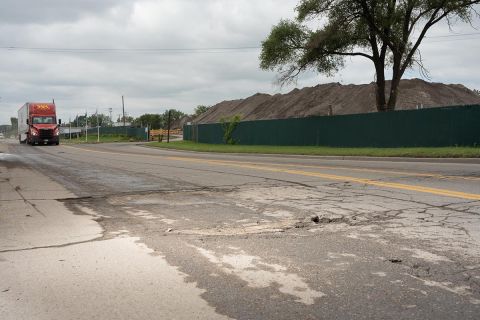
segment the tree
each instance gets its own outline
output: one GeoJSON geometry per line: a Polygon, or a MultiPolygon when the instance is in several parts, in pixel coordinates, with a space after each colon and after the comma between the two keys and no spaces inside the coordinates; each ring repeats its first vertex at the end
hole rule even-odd
{"type": "Polygon", "coordinates": [[[85,115],[77,115],[72,123],[72,126],[81,127],[85,127],[85,123],[86,117],[85,115]]]}
{"type": "Polygon", "coordinates": [[[124,115],[126,116],[119,115],[116,122],[119,123],[123,124],[124,122],[127,123],[133,123],[134,119],[132,116],[124,115]]]}
{"type": "Polygon", "coordinates": [[[102,114],[98,114],[98,118],[96,113],[89,115],[88,118],[88,125],[91,127],[101,126],[105,126],[110,125],[110,118],[108,115],[102,114]],[[97,117],[98,119],[98,125],[97,122],[97,117]]]}
{"type": "Polygon", "coordinates": [[[18,131],[18,118],[14,117],[12,117],[10,118],[11,124],[9,130],[5,130],[8,135],[11,136],[16,136],[18,131]]]}
{"type": "Polygon", "coordinates": [[[480,90],[474,89],[473,91],[475,94],[480,95],[480,90]]]}
{"type": "Polygon", "coordinates": [[[163,116],[159,114],[144,114],[134,120],[134,124],[138,126],[147,126],[151,129],[159,129],[163,127],[165,121],[163,116]]]}
{"type": "Polygon", "coordinates": [[[272,28],[270,35],[262,43],[260,62],[261,69],[280,71],[279,81],[283,84],[296,79],[299,74],[310,69],[330,76],[343,67],[345,58],[354,56],[366,58],[373,63],[376,75],[376,102],[378,111],[394,110],[397,102],[399,83],[406,70],[416,64],[423,70],[419,46],[432,26],[443,20],[451,24],[454,18],[469,22],[473,14],[477,14],[473,7],[479,0],[305,0],[301,0],[296,8],[297,16],[295,20],[283,20],[272,28]],[[387,94],[385,71],[387,67],[391,67],[392,75],[390,87],[387,94]],[[322,25],[318,30],[311,30],[308,26],[316,19],[322,25]]]}
{"type": "Polygon", "coordinates": [[[12,117],[10,118],[12,130],[14,129],[17,130],[18,126],[18,119],[16,117],[12,117]]]}
{"type": "Polygon", "coordinates": [[[208,111],[211,107],[212,106],[198,105],[194,110],[194,116],[196,117],[208,111]]]}
{"type": "Polygon", "coordinates": [[[170,110],[170,122],[171,124],[179,120],[186,115],[182,112],[178,110],[172,109],[168,110],[167,109],[163,115],[164,123],[164,128],[166,129],[168,125],[168,116],[170,110]]]}
{"type": "Polygon", "coordinates": [[[241,120],[242,116],[238,114],[225,118],[221,118],[220,121],[224,135],[223,136],[224,143],[227,144],[233,145],[237,143],[237,142],[233,137],[233,133],[241,120]]]}

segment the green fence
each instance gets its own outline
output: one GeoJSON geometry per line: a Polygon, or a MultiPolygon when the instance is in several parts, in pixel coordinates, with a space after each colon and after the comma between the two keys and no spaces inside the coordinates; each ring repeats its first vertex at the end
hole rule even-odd
{"type": "MultiPolygon", "coordinates": [[[[124,135],[130,137],[135,137],[142,140],[148,140],[148,128],[123,127],[100,127],[100,135],[124,135]]],[[[94,128],[89,128],[88,130],[88,134],[91,135],[97,135],[97,129],[96,127],[94,128]]]]}
{"type": "MultiPolygon", "coordinates": [[[[470,105],[416,110],[405,110],[392,112],[299,118],[272,120],[246,121],[240,122],[232,135],[238,144],[249,145],[330,146],[335,147],[414,147],[427,146],[431,147],[448,146],[480,146],[480,105],[470,105]]],[[[223,143],[223,131],[220,123],[210,124],[189,125],[184,127],[184,140],[217,144],[223,143]]]]}

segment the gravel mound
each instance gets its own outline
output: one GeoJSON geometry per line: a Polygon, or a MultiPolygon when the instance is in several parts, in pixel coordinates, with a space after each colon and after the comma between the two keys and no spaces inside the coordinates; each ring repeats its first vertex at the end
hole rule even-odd
{"type": "MultiPolygon", "coordinates": [[[[286,94],[271,95],[258,93],[245,99],[225,101],[215,105],[211,109],[193,120],[197,123],[210,123],[219,122],[221,118],[228,117],[238,114],[242,115],[242,120],[277,119],[327,115],[331,114],[336,115],[376,112],[375,101],[375,84],[349,85],[342,85],[338,83],[329,83],[301,89],[295,89],[286,94]]],[[[413,79],[409,80],[401,80],[400,91],[396,110],[415,109],[421,105],[426,108],[457,105],[480,104],[480,97],[471,90],[460,84],[429,83],[420,79],[413,79]]]]}

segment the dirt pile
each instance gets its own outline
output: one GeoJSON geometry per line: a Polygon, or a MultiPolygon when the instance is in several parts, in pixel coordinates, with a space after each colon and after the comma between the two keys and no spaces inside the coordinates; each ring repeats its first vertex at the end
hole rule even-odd
{"type": "MultiPolygon", "coordinates": [[[[329,83],[301,89],[295,89],[286,94],[271,95],[258,93],[248,98],[221,102],[194,120],[197,123],[208,123],[219,122],[220,118],[241,114],[243,120],[297,118],[310,116],[335,115],[376,112],[375,101],[375,83],[359,85],[342,85],[338,83],[329,83]]],[[[400,91],[396,110],[415,109],[421,105],[426,108],[455,105],[480,104],[480,96],[462,85],[454,84],[430,83],[419,79],[401,80],[400,91]]]]}

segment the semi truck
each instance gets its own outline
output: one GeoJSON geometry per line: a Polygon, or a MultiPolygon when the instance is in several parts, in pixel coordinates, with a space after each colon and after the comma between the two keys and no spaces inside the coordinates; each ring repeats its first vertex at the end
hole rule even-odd
{"type": "Polygon", "coordinates": [[[20,143],[26,143],[31,145],[40,144],[52,144],[59,145],[59,137],[61,120],[58,120],[58,124],[57,126],[56,113],[56,107],[54,103],[38,103],[26,102],[18,111],[18,138],[20,143]]]}

